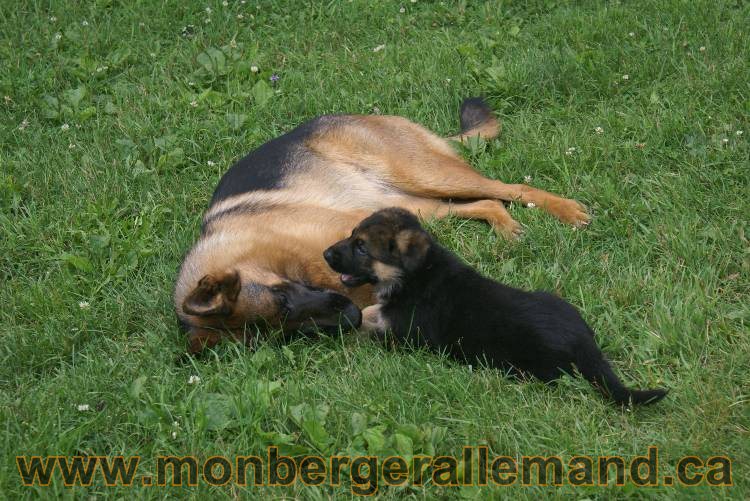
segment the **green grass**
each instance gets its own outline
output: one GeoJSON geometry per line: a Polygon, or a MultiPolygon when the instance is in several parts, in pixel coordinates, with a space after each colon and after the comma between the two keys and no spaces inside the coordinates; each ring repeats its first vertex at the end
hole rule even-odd
{"type": "Polygon", "coordinates": [[[64,487],[58,478],[50,487],[22,487],[15,465],[15,455],[141,455],[143,474],[160,454],[211,456],[262,453],[270,443],[304,454],[387,454],[412,451],[459,455],[462,446],[488,444],[491,455],[639,455],[658,445],[662,474],[673,474],[677,457],[727,455],[734,459],[733,487],[586,487],[380,488],[383,497],[569,497],[607,499],[634,496],[749,498],[750,293],[750,167],[749,4],[743,1],[515,2],[295,2],[179,1],[3,2],[0,21],[0,158],[0,318],[3,329],[0,356],[1,494],[10,499],[40,495],[93,496],[287,496],[317,499],[349,493],[349,487],[263,489],[238,487],[150,488],[64,487]],[[456,131],[460,98],[484,93],[504,122],[501,139],[466,149],[467,159],[485,174],[513,183],[531,175],[532,185],[584,201],[595,214],[590,229],[575,232],[537,210],[510,209],[527,230],[519,243],[502,242],[482,223],[453,220],[431,224],[441,240],[486,274],[519,287],[554,289],[580,307],[595,329],[600,343],[628,384],[670,387],[668,399],[654,407],[622,410],[607,404],[583,381],[567,378],[555,387],[516,383],[491,370],[464,367],[429,353],[383,347],[349,333],[283,345],[266,336],[255,352],[223,343],[209,359],[182,367],[173,363],[186,344],[176,327],[169,296],[180,260],[198,234],[201,214],[221,173],[251,149],[317,114],[350,112],[404,115],[444,135],[456,131]],[[267,81],[274,72],[281,77],[273,88],[267,81]]]}

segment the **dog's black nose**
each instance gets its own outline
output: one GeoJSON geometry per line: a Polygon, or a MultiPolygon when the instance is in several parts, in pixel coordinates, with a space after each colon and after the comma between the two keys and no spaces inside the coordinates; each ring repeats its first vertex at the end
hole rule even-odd
{"type": "Polygon", "coordinates": [[[338,253],[331,247],[324,252],[324,258],[329,265],[334,266],[338,261],[338,253]]]}

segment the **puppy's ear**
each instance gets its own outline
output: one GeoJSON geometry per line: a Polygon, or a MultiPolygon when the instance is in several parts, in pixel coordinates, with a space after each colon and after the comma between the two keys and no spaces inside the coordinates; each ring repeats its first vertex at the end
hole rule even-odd
{"type": "Polygon", "coordinates": [[[206,275],[199,281],[197,286],[186,298],[183,303],[183,311],[188,314],[200,316],[215,315],[228,315],[232,312],[241,288],[240,274],[235,270],[221,275],[206,275]]]}
{"type": "Polygon", "coordinates": [[[403,268],[407,271],[413,271],[421,266],[427,254],[430,244],[430,239],[426,232],[420,229],[408,229],[400,231],[396,237],[396,244],[399,251],[403,268]]]}

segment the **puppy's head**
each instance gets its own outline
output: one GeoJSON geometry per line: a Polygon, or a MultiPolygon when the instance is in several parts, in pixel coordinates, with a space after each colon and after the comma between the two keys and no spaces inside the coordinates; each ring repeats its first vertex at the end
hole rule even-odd
{"type": "Polygon", "coordinates": [[[391,208],[378,211],[362,221],[353,231],[350,237],[334,244],[325,251],[324,258],[333,270],[341,273],[341,280],[346,286],[354,287],[367,283],[383,285],[397,282],[404,276],[416,271],[423,265],[432,242],[430,237],[413,214],[403,209],[391,208]]]}

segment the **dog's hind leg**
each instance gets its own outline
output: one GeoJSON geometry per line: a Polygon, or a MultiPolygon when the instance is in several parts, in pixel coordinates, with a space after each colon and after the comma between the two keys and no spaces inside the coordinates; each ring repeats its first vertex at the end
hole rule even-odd
{"type": "Polygon", "coordinates": [[[413,165],[398,165],[394,170],[394,174],[389,181],[402,190],[417,196],[444,199],[495,199],[519,202],[527,206],[532,204],[555,216],[562,221],[577,226],[587,225],[590,218],[581,204],[574,200],[568,199],[522,184],[507,184],[484,177],[459,158],[437,153],[425,156],[424,163],[417,168],[413,165]]]}
{"type": "MultiPolygon", "coordinates": [[[[365,179],[377,181],[372,184],[380,189],[396,190],[416,197],[447,200],[480,200],[489,199],[520,202],[526,205],[533,204],[565,222],[578,226],[588,224],[589,218],[583,206],[574,200],[567,199],[523,184],[506,184],[496,180],[488,179],[475,170],[454,151],[446,140],[437,136],[426,129],[400,117],[370,116],[349,119],[322,132],[306,142],[307,148],[331,165],[342,165],[341,176],[352,171],[357,172],[365,179]]],[[[466,130],[466,135],[478,129],[466,130]]]]}
{"type": "Polygon", "coordinates": [[[433,218],[441,218],[453,215],[460,217],[487,221],[492,227],[495,232],[504,237],[511,240],[519,238],[523,232],[522,226],[513,219],[503,204],[495,200],[481,200],[469,202],[448,202],[432,199],[418,199],[402,205],[407,209],[425,219],[433,218]]]}

